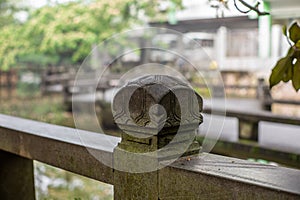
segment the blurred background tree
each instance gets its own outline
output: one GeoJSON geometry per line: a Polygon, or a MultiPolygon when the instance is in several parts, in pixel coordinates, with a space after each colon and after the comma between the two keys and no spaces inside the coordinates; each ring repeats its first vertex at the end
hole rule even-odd
{"type": "MultiPolygon", "coordinates": [[[[34,10],[29,10],[25,4],[18,4],[13,0],[0,0],[0,69],[5,70],[22,65],[39,66],[37,67],[64,65],[79,65],[91,50],[93,44],[98,44],[110,36],[131,27],[136,24],[145,22],[148,17],[157,21],[167,15],[166,9],[163,13],[159,8],[161,0],[156,0],[152,1],[146,0],[104,0],[98,1],[94,0],[78,0],[65,3],[55,3],[51,2],[45,6],[34,10]],[[20,21],[20,14],[26,12],[27,18],[20,21]]],[[[270,87],[274,86],[282,80],[285,81],[292,80],[295,89],[299,90],[300,86],[299,69],[299,62],[295,62],[295,55],[298,55],[297,41],[292,40],[295,44],[293,48],[297,53],[292,55],[293,59],[293,70],[291,70],[291,59],[280,60],[274,68],[270,81],[270,87]],[[286,60],[290,62],[282,62],[286,60]]],[[[257,4],[251,5],[242,0],[233,0],[236,6],[237,1],[249,8],[249,11],[253,10],[259,15],[265,15],[269,13],[258,10],[259,0],[257,4]]],[[[208,0],[212,6],[218,9],[222,6],[226,8],[228,0],[208,0]]],[[[176,9],[180,8],[181,0],[168,0],[172,5],[169,9],[176,9]]],[[[292,33],[298,35],[299,29],[295,29],[292,33]]]]}
{"type": "Polygon", "coordinates": [[[15,23],[19,22],[17,18],[16,17],[16,13],[22,12],[27,10],[26,6],[16,2],[17,1],[11,0],[0,0],[0,27],[14,23],[15,23]]]}
{"type": "Polygon", "coordinates": [[[25,4],[19,3],[13,0],[0,0],[0,62],[1,64],[0,69],[6,70],[13,64],[15,64],[15,59],[18,54],[22,54],[22,49],[25,44],[23,41],[19,41],[20,37],[20,28],[22,25],[22,21],[18,17],[27,12],[28,12],[28,8],[25,4]]]}
{"type": "MultiPolygon", "coordinates": [[[[136,24],[141,23],[149,17],[154,17],[158,18],[160,16],[158,10],[159,0],[152,1],[122,0],[109,0],[93,1],[82,0],[78,1],[73,1],[66,3],[52,3],[35,10],[29,11],[27,19],[24,23],[7,23],[1,28],[0,41],[0,69],[5,70],[20,64],[25,64],[38,66],[61,65],[75,65],[81,63],[91,50],[92,44],[97,44],[114,34],[124,30],[136,24]]],[[[180,0],[172,0],[178,5],[180,5],[180,0]]],[[[14,18],[13,12],[7,17],[14,18]]]]}

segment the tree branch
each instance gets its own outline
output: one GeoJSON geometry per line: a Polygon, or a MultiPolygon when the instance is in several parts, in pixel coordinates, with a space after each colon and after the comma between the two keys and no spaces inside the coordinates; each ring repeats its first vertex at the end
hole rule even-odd
{"type": "MultiPolygon", "coordinates": [[[[249,4],[243,0],[237,0],[246,7],[250,9],[251,10],[255,11],[259,16],[265,15],[269,15],[270,13],[268,12],[260,11],[258,8],[259,3],[258,3],[254,6],[253,6],[249,4]]],[[[235,6],[241,13],[241,10],[237,7],[236,2],[236,0],[234,0],[235,6]]],[[[244,13],[243,10],[242,12],[244,13]]]]}

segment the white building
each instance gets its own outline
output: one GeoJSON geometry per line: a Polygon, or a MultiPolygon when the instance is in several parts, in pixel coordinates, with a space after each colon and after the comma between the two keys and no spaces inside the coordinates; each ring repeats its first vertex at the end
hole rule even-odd
{"type": "MultiPolygon", "coordinates": [[[[260,9],[264,9],[270,12],[270,15],[257,17],[255,13],[251,12],[247,15],[239,12],[235,7],[232,0],[229,0],[229,10],[224,9],[224,14],[225,18],[216,18],[216,9],[210,7],[207,0],[196,1],[192,0],[183,0],[184,9],[175,14],[177,23],[172,25],[167,22],[163,23],[152,23],[151,26],[165,27],[177,30],[184,33],[191,32],[196,32],[209,33],[214,35],[213,42],[204,43],[211,46],[212,51],[207,51],[212,60],[216,60],[221,71],[238,71],[257,72],[261,76],[268,76],[279,57],[285,55],[289,46],[285,38],[282,33],[282,25],[288,25],[296,19],[300,19],[300,0],[265,0],[261,5],[260,9]]],[[[241,10],[247,10],[247,8],[239,4],[238,5],[241,10]]],[[[254,1],[248,0],[251,5],[254,1]]]]}

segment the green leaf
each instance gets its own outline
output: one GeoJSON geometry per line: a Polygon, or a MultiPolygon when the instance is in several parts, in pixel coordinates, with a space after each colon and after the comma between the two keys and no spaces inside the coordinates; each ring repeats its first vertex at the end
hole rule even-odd
{"type": "Polygon", "coordinates": [[[271,75],[269,79],[270,87],[271,88],[276,85],[282,80],[283,80],[286,70],[290,67],[292,67],[292,58],[288,56],[279,60],[276,64],[272,71],[271,75]]]}
{"type": "Polygon", "coordinates": [[[298,50],[300,50],[300,41],[299,39],[295,45],[298,50]]]}
{"type": "Polygon", "coordinates": [[[292,57],[290,58],[294,57],[295,51],[293,47],[290,47],[286,56],[287,57],[292,57]]]}
{"type": "Polygon", "coordinates": [[[285,36],[287,36],[287,26],[285,25],[282,27],[282,31],[285,36]]]}
{"type": "Polygon", "coordinates": [[[295,64],[293,68],[293,75],[292,82],[293,86],[297,92],[300,88],[300,60],[298,59],[295,64]]]}
{"type": "Polygon", "coordinates": [[[295,43],[297,43],[298,40],[300,40],[300,28],[297,23],[296,21],[290,28],[289,31],[290,39],[295,43]]]}
{"type": "Polygon", "coordinates": [[[287,82],[291,80],[292,80],[293,76],[293,66],[291,65],[292,66],[287,66],[287,68],[284,75],[282,80],[285,82],[287,82]]]}

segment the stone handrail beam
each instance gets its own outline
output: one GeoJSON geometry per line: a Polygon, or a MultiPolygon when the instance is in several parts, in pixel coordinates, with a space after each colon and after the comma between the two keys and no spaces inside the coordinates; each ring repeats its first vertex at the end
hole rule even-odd
{"type": "MultiPolygon", "coordinates": [[[[188,157],[184,157],[167,167],[160,170],[159,177],[160,191],[161,199],[190,199],[213,198],[222,197],[222,199],[242,198],[244,199],[263,198],[268,199],[272,198],[279,199],[285,198],[296,199],[300,199],[300,171],[281,167],[257,164],[252,162],[210,154],[201,154],[188,157]]],[[[5,197],[20,197],[20,199],[34,199],[34,190],[27,189],[34,186],[33,182],[22,182],[22,180],[27,181],[32,179],[24,179],[25,173],[10,173],[6,176],[10,178],[5,180],[3,175],[9,171],[13,172],[14,168],[18,168],[20,161],[15,167],[10,160],[21,160],[25,159],[26,163],[35,160],[88,177],[110,184],[115,184],[113,178],[113,169],[104,165],[89,154],[85,147],[80,141],[76,135],[77,130],[69,128],[4,115],[0,115],[0,140],[1,158],[5,157],[6,159],[1,159],[0,170],[1,177],[0,190],[0,196],[5,197]],[[4,166],[9,164],[9,168],[4,166]]],[[[103,146],[95,145],[100,152],[108,156],[112,156],[113,150],[103,146]]],[[[101,134],[86,132],[89,137],[99,140],[101,138],[101,134]]],[[[115,141],[116,144],[121,140],[113,136],[110,141],[115,141]]],[[[21,172],[30,172],[30,170],[26,170],[23,163],[21,172]]],[[[33,174],[29,174],[26,176],[33,176],[33,174]]]]}

